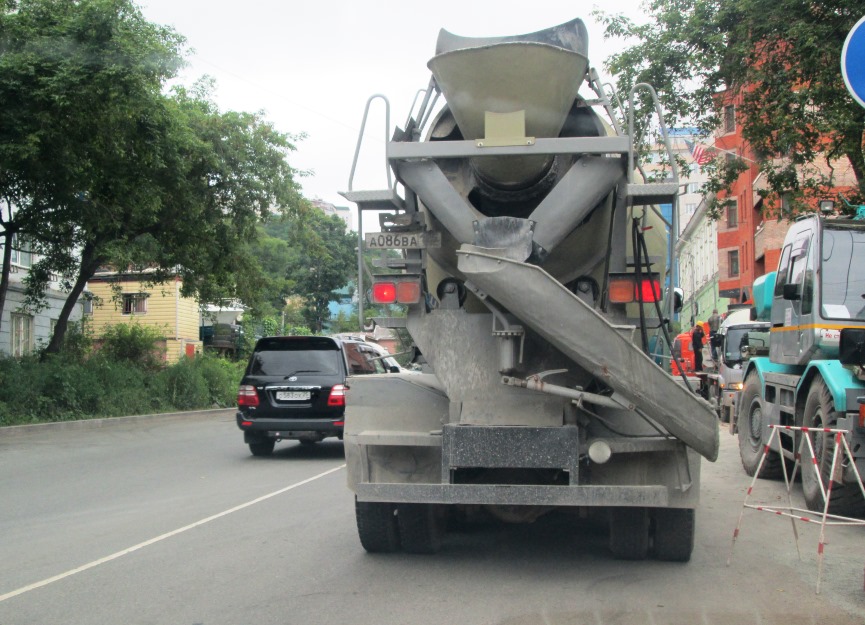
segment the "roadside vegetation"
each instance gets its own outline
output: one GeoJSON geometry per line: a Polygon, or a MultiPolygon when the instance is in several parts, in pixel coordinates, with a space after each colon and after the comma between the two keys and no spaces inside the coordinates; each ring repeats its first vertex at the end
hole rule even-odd
{"type": "Polygon", "coordinates": [[[79,325],[67,333],[66,344],[60,354],[41,359],[39,353],[23,358],[0,358],[0,426],[15,425],[226,407],[234,406],[238,386],[244,364],[206,354],[181,360],[176,364],[165,366],[158,347],[159,331],[143,325],[115,325],[97,345],[79,325]]]}

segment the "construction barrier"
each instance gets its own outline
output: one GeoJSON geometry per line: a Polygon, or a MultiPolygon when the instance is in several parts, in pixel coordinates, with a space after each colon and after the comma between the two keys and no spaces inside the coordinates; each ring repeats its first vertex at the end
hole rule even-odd
{"type": "Polygon", "coordinates": [[[838,457],[842,449],[849,464],[856,476],[858,485],[865,498],[865,489],[847,440],[848,430],[825,428],[817,428],[770,425],[772,431],[745,497],[733,535],[727,566],[730,566],[736,541],[740,532],[745,509],[752,509],[790,518],[798,555],[801,561],[798,532],[795,521],[820,524],[820,534],[817,548],[818,570],[816,589],[816,594],[820,594],[825,545],[825,532],[827,526],[853,525],[865,526],[865,520],[841,516],[828,513],[833,483],[840,480],[843,469],[838,457]],[[780,429],[791,431],[801,431],[804,435],[801,439],[799,449],[796,454],[792,473],[788,475],[786,463],[782,461],[781,465],[787,493],[788,506],[784,507],[757,505],[749,503],[755,484],[780,429]],[[793,507],[790,488],[800,467],[802,447],[807,442],[812,468],[816,473],[824,501],[824,509],[820,512],[793,507]],[[835,442],[832,459],[829,483],[824,485],[810,433],[832,434],[835,442]]]}

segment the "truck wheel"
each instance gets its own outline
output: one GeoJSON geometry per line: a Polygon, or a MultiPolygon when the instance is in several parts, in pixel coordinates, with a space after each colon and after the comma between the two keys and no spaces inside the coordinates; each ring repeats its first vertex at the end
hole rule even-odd
{"type": "Polygon", "coordinates": [[[656,508],[654,512],[654,553],[657,559],[664,561],[686,562],[690,560],[695,540],[695,509],[667,508],[656,508]]]}
{"type": "MultiPolygon", "coordinates": [[[[738,425],[738,439],[741,459],[744,470],[750,476],[754,476],[764,453],[765,442],[762,438],[765,422],[761,396],[761,385],[757,373],[752,373],[747,376],[741,398],[738,425]]],[[[776,479],[782,476],[781,456],[778,452],[769,450],[766,455],[759,477],[763,479],[776,479]]]]}
{"type": "MultiPolygon", "coordinates": [[[[828,487],[835,445],[834,434],[814,431],[811,438],[814,449],[813,457],[807,444],[803,445],[801,474],[804,497],[809,510],[822,512],[825,503],[813,462],[815,456],[817,461],[816,467],[819,471],[824,487],[828,487]]],[[[805,405],[804,426],[815,428],[836,428],[838,419],[843,415],[835,411],[831,393],[823,380],[818,378],[814,382],[809,390],[805,405]]],[[[865,513],[865,501],[856,483],[840,484],[836,482],[832,484],[832,490],[829,508],[829,513],[845,516],[862,517],[865,513]]],[[[839,456],[838,462],[846,461],[843,456],[839,456]]]]}
{"type": "Polygon", "coordinates": [[[263,439],[248,443],[251,454],[258,457],[266,457],[271,455],[275,446],[275,441],[273,440],[263,439]]]}
{"type": "Polygon", "coordinates": [[[397,521],[402,548],[405,552],[415,554],[433,554],[439,551],[444,530],[444,520],[439,513],[439,507],[432,504],[398,504],[397,509],[397,521]]]}
{"type": "Polygon", "coordinates": [[[390,503],[368,502],[362,502],[355,500],[356,523],[361,544],[366,551],[372,553],[391,553],[399,550],[400,543],[394,504],[390,503]]]}
{"type": "Polygon", "coordinates": [[[649,542],[649,520],[648,509],[644,507],[617,507],[610,509],[610,532],[609,547],[615,558],[625,560],[641,560],[647,557],[649,542]]]}

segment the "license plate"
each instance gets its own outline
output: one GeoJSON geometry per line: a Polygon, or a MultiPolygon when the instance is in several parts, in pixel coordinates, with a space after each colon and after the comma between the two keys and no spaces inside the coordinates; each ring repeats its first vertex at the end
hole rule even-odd
{"type": "Polygon", "coordinates": [[[306,391],[277,391],[276,394],[276,399],[282,401],[292,401],[309,400],[311,396],[310,392],[306,391]]]}
{"type": "Polygon", "coordinates": [[[365,244],[368,249],[423,249],[429,247],[441,247],[441,236],[440,232],[419,232],[397,232],[367,233],[365,236],[365,244]]]}

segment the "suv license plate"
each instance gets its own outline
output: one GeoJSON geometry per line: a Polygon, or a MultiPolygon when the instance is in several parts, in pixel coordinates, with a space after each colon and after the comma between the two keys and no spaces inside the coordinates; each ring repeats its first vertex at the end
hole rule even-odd
{"type": "Polygon", "coordinates": [[[277,391],[276,394],[276,399],[283,401],[290,401],[309,400],[311,396],[310,392],[306,391],[277,391]]]}

